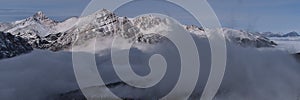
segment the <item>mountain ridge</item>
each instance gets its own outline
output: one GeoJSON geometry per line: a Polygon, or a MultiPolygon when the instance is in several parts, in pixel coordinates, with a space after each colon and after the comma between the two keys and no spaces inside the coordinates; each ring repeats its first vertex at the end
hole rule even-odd
{"type": "MultiPolygon", "coordinates": [[[[128,40],[128,41],[141,43],[152,44],[158,43],[162,40],[163,34],[170,26],[168,22],[169,19],[150,14],[146,15],[139,16],[135,18],[130,18],[117,16],[116,14],[105,9],[102,9],[92,14],[87,16],[77,17],[72,17],[61,22],[53,20],[40,11],[36,13],[32,16],[28,18],[22,20],[4,24],[0,24],[0,28],[3,31],[25,39],[30,44],[32,48],[54,51],[66,50],[71,49],[71,45],[79,45],[83,44],[87,41],[97,37],[113,37],[118,36],[128,40]]],[[[224,28],[220,31],[224,34],[227,41],[232,42],[238,45],[245,47],[253,47],[257,48],[264,47],[273,47],[277,45],[277,44],[265,37],[249,32],[225,28],[224,28]]],[[[207,38],[207,34],[203,28],[193,25],[184,25],[180,24],[184,30],[201,38],[207,38]]]]}
{"type": "Polygon", "coordinates": [[[294,31],[286,33],[285,34],[279,33],[265,32],[259,33],[263,36],[268,37],[299,37],[300,35],[298,32],[294,31]]]}

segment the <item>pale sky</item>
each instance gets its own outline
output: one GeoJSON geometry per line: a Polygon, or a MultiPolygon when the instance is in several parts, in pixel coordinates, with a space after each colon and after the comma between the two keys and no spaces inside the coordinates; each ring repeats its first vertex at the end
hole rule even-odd
{"type": "MultiPolygon", "coordinates": [[[[284,32],[295,31],[300,32],[300,0],[208,0],[211,5],[215,11],[222,25],[222,26],[231,28],[248,30],[249,31],[259,31],[284,32]]],[[[3,22],[9,22],[22,19],[28,17],[32,15],[38,11],[43,11],[50,17],[57,20],[62,20],[67,18],[71,16],[80,16],[81,13],[90,1],[91,0],[1,0],[0,3],[0,21],[3,22]]],[[[120,9],[116,11],[117,15],[124,16],[128,16],[132,17],[142,13],[149,12],[156,12],[168,15],[175,18],[180,22],[184,24],[198,24],[189,13],[179,7],[162,0],[137,0],[133,2],[124,6],[120,9]]]]}

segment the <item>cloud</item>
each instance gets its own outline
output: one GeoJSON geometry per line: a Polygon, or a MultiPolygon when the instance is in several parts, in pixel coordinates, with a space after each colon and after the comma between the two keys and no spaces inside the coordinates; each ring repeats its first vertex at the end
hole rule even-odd
{"type": "MultiPolygon", "coordinates": [[[[216,98],[216,100],[239,100],[243,99],[254,100],[262,99],[271,100],[295,100],[299,97],[300,81],[300,64],[290,55],[286,52],[274,49],[270,49],[264,48],[260,49],[252,48],[245,48],[233,45],[229,42],[227,47],[228,49],[228,55],[227,68],[223,82],[216,98]]],[[[35,50],[31,53],[14,58],[1,60],[0,63],[0,99],[7,100],[17,100],[21,99],[36,100],[43,100],[50,97],[76,89],[78,89],[73,70],[71,52],[65,51],[56,53],[48,51],[35,50]]],[[[111,90],[118,94],[128,96],[145,96],[158,97],[169,92],[175,84],[180,68],[180,56],[174,44],[169,41],[162,42],[164,43],[153,45],[137,44],[130,50],[130,62],[134,71],[143,75],[149,71],[148,66],[148,59],[153,54],[160,54],[165,57],[168,67],[166,76],[159,85],[152,88],[148,91],[143,90],[136,90],[124,87],[125,88],[120,87],[115,90],[111,90]]],[[[107,83],[121,80],[116,75],[112,66],[110,58],[110,48],[112,39],[101,39],[96,46],[100,48],[95,56],[97,63],[98,69],[103,78],[107,83]]],[[[199,80],[193,95],[195,97],[200,95],[209,73],[211,58],[210,46],[207,39],[200,38],[193,34],[199,53],[201,65],[199,80]]],[[[94,71],[91,66],[84,66],[87,70],[94,71]]],[[[181,90],[177,94],[184,94],[181,90]]],[[[124,52],[121,48],[118,52],[124,52]]],[[[95,55],[88,53],[82,53],[89,55],[95,55]]]]}

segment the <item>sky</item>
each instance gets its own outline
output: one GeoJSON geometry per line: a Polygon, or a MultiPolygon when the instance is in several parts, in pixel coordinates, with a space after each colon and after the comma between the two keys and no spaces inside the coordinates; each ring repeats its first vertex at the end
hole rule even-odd
{"type": "MultiPolygon", "coordinates": [[[[295,31],[300,32],[300,0],[208,0],[220,20],[222,26],[230,28],[247,30],[248,31],[255,31],[264,32],[268,31],[275,32],[284,32],[295,31]]],[[[1,0],[0,3],[0,22],[9,22],[22,19],[31,16],[38,11],[42,11],[46,13],[50,18],[57,20],[63,20],[69,17],[74,16],[80,16],[81,13],[91,0],[1,0]]],[[[132,2],[121,7],[123,9],[117,9],[116,14],[120,16],[125,16],[134,17],[140,14],[147,13],[161,13],[173,17],[181,23],[191,25],[191,24],[200,25],[195,21],[194,17],[182,8],[174,4],[161,0],[136,0],[132,2]]]]}

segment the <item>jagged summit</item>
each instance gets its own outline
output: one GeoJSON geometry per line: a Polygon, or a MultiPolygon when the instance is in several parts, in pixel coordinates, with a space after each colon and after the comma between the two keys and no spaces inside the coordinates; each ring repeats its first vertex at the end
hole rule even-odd
{"type": "Polygon", "coordinates": [[[112,16],[116,16],[114,13],[106,9],[103,9],[99,10],[88,16],[93,16],[97,18],[101,18],[101,17],[109,15],[112,16]]]}
{"type": "Polygon", "coordinates": [[[45,12],[39,11],[33,15],[33,18],[42,19],[47,19],[48,17],[43,13],[45,12]]]}
{"type": "Polygon", "coordinates": [[[106,9],[102,9],[95,12],[96,13],[101,14],[99,13],[105,14],[112,13],[112,12],[106,9]]]}
{"type": "Polygon", "coordinates": [[[54,25],[58,23],[56,21],[51,19],[47,16],[46,15],[44,12],[40,11],[39,11],[33,15],[32,18],[37,21],[41,23],[41,24],[48,25],[54,25]]]}

